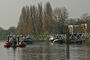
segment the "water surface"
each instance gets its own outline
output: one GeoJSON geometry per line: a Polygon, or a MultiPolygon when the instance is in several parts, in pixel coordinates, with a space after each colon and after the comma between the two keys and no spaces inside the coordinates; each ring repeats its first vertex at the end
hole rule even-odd
{"type": "Polygon", "coordinates": [[[66,51],[65,44],[62,45],[58,44],[53,44],[53,45],[49,43],[42,42],[34,43],[31,45],[29,45],[24,48],[19,48],[19,47],[15,49],[11,48],[5,48],[3,47],[4,43],[5,42],[0,42],[0,60],[90,60],[90,48],[85,46],[79,45],[70,45],[69,58],[67,58],[68,53],[67,55],[66,51]]]}

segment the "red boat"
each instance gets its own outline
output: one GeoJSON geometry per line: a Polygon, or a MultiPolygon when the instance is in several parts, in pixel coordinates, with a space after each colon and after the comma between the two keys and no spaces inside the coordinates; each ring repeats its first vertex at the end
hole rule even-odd
{"type": "Polygon", "coordinates": [[[20,47],[25,47],[26,45],[22,42],[21,41],[19,45],[12,45],[8,42],[4,44],[5,49],[6,48],[13,47],[13,48],[20,47]]]}
{"type": "Polygon", "coordinates": [[[24,42],[20,42],[18,37],[18,41],[17,39],[16,42],[11,42],[10,43],[9,38],[8,36],[8,40],[4,45],[5,48],[14,47],[12,48],[21,47],[25,47],[26,46],[24,42]]]}
{"type": "Polygon", "coordinates": [[[10,44],[8,42],[4,44],[4,46],[5,48],[9,48],[10,46],[10,44]]]}

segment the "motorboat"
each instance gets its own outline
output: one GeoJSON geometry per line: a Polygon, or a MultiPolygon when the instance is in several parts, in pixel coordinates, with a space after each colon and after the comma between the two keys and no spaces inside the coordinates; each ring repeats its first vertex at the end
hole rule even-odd
{"type": "Polygon", "coordinates": [[[11,43],[9,39],[11,38],[8,36],[8,40],[5,42],[4,46],[5,48],[14,47],[12,48],[21,47],[25,47],[27,45],[23,42],[19,41],[19,37],[17,41],[16,38],[14,39],[13,40],[11,43]],[[14,40],[15,40],[15,41],[14,42],[14,40]]]}
{"type": "Polygon", "coordinates": [[[56,36],[50,36],[49,41],[52,43],[58,43],[61,44],[66,42],[62,39],[60,38],[62,37],[56,36]]]}
{"type": "Polygon", "coordinates": [[[20,42],[22,42],[26,44],[27,45],[32,44],[32,38],[25,38],[25,39],[20,42]]]}

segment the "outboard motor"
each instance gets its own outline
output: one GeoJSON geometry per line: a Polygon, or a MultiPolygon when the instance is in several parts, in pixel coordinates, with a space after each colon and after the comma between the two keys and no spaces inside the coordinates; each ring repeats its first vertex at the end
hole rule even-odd
{"type": "Polygon", "coordinates": [[[19,47],[25,47],[26,46],[24,42],[20,42],[19,47]]]}

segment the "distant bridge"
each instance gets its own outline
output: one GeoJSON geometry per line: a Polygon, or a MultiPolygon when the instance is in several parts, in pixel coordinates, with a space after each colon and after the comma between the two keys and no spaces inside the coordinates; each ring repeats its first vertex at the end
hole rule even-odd
{"type": "Polygon", "coordinates": [[[69,37],[70,40],[85,40],[90,38],[90,33],[85,33],[87,34],[83,33],[73,33],[75,34],[70,34],[69,37]]]}
{"type": "MultiPolygon", "coordinates": [[[[51,36],[57,37],[58,36],[60,40],[66,40],[66,34],[54,34],[50,35],[34,35],[36,36],[32,35],[29,35],[29,37],[31,37],[35,40],[48,40],[50,37],[51,36]]],[[[83,40],[90,39],[90,33],[85,33],[87,34],[83,33],[74,33],[69,35],[69,40],[83,40]]],[[[18,35],[19,37],[21,36],[19,35],[18,35]]],[[[17,35],[16,34],[16,36],[17,36],[17,35]]]]}
{"type": "MultiPolygon", "coordinates": [[[[69,42],[72,43],[83,43],[81,42],[89,39],[90,39],[90,33],[84,34],[86,33],[75,33],[73,34],[69,34],[69,42]]],[[[60,38],[58,39],[53,40],[56,41],[60,40],[63,41],[61,40],[65,41],[67,36],[65,35],[67,34],[56,34],[53,36],[58,36],[60,38]]]]}
{"type": "MultiPolygon", "coordinates": [[[[90,33],[72,33],[74,34],[69,34],[69,41],[80,41],[90,39],[90,33]]],[[[59,36],[59,39],[62,40],[66,40],[66,34],[55,34],[52,36],[59,36]]],[[[50,35],[49,34],[49,36],[50,36],[50,35]]]]}

